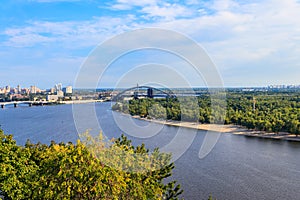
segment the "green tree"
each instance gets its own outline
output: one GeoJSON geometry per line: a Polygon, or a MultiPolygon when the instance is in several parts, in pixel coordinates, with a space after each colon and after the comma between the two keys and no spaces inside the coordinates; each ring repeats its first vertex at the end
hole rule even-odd
{"type": "Polygon", "coordinates": [[[18,146],[11,135],[4,135],[1,130],[0,135],[0,190],[6,199],[97,199],[177,199],[182,192],[179,185],[174,181],[168,183],[165,179],[171,176],[174,167],[174,163],[170,163],[171,155],[159,152],[157,148],[151,153],[142,145],[134,147],[128,139],[122,135],[119,139],[108,142],[104,142],[102,134],[97,137],[93,137],[86,133],[84,141],[77,141],[77,144],[67,143],[58,143],[53,142],[49,145],[39,144],[32,144],[29,140],[24,147],[18,146]]]}
{"type": "Polygon", "coordinates": [[[167,119],[166,108],[165,108],[159,104],[157,103],[154,104],[150,107],[148,113],[149,111],[149,114],[150,118],[161,119],[167,119]]]}
{"type": "Polygon", "coordinates": [[[1,129],[0,131],[0,189],[2,193],[6,199],[31,199],[32,195],[32,188],[36,186],[36,181],[37,177],[36,174],[38,170],[38,166],[30,159],[31,153],[29,150],[16,145],[16,141],[14,140],[12,135],[5,135],[1,129]]]}

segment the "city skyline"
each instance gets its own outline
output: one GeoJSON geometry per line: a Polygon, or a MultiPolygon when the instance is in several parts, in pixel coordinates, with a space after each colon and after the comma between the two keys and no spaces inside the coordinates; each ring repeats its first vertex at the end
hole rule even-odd
{"type": "MultiPolygon", "coordinates": [[[[95,47],[106,40],[116,35],[139,28],[152,27],[169,29],[183,34],[194,40],[203,47],[216,65],[223,80],[225,87],[263,87],[269,85],[299,85],[298,77],[300,70],[299,46],[300,42],[299,35],[300,26],[297,21],[300,17],[300,1],[292,0],[282,1],[278,0],[248,1],[226,0],[200,1],[195,0],[173,1],[148,0],[143,1],[133,0],[95,1],[67,0],[37,0],[11,1],[5,0],[0,6],[0,43],[0,85],[38,85],[42,88],[51,88],[53,82],[60,82],[64,85],[73,85],[81,66],[86,58],[95,47]]],[[[157,59],[165,65],[183,66],[180,61],[170,56],[155,52],[142,52],[129,55],[113,66],[99,86],[101,88],[114,87],[118,77],[142,62],[150,63],[157,59]]],[[[197,87],[205,86],[204,81],[194,80],[191,76],[191,85],[197,87]]]]}
{"type": "MultiPolygon", "coordinates": [[[[40,91],[44,92],[45,91],[58,90],[62,90],[67,88],[78,89],[82,89],[80,88],[73,88],[73,86],[71,85],[64,85],[60,83],[56,83],[58,84],[54,84],[54,86],[45,88],[42,88],[37,85],[34,85],[32,84],[28,86],[23,86],[22,88],[21,84],[15,85],[17,86],[9,85],[0,85],[0,93],[3,93],[3,90],[7,90],[7,94],[8,93],[10,93],[8,91],[13,90],[18,91],[23,90],[25,89],[29,91],[31,88],[35,88],[40,91]]],[[[275,85],[255,86],[240,86],[224,87],[227,88],[233,88],[248,89],[246,88],[253,89],[257,88],[260,89],[266,88],[273,89],[291,89],[300,88],[300,84],[294,85],[296,84],[275,84],[275,85]]],[[[112,90],[117,89],[125,89],[123,88],[105,87],[101,88],[97,87],[96,89],[112,89],[112,90]]],[[[206,87],[191,87],[196,89],[199,88],[208,88],[206,87]]],[[[81,88],[84,89],[94,89],[96,88],[81,88]]],[[[150,85],[148,86],[155,87],[156,87],[155,85],[150,85]]],[[[178,89],[183,88],[184,90],[184,87],[178,87],[178,89]]],[[[162,87],[158,87],[159,88],[164,88],[162,87]]]]}
{"type": "MultiPolygon", "coordinates": [[[[38,93],[48,91],[46,90],[52,91],[72,90],[72,86],[70,85],[65,85],[65,86],[61,83],[57,83],[52,86],[53,87],[44,88],[40,88],[38,85],[32,84],[29,86],[23,86],[22,88],[21,84],[15,85],[17,86],[9,85],[0,85],[0,94],[3,93],[38,93]]],[[[53,93],[55,92],[51,92],[53,93]]]]}

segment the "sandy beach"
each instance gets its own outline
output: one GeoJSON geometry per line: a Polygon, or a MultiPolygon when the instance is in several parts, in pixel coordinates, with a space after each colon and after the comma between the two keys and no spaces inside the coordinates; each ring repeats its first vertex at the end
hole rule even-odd
{"type": "Polygon", "coordinates": [[[230,125],[208,124],[204,124],[189,122],[185,122],[170,120],[162,120],[152,119],[142,118],[139,116],[131,116],[134,118],[151,122],[167,125],[181,127],[189,128],[208,131],[208,130],[217,132],[226,133],[231,133],[233,134],[254,137],[273,139],[282,140],[295,141],[299,141],[300,143],[300,137],[296,137],[296,135],[285,132],[281,132],[277,133],[261,131],[254,130],[250,130],[244,127],[237,125],[230,125]]]}

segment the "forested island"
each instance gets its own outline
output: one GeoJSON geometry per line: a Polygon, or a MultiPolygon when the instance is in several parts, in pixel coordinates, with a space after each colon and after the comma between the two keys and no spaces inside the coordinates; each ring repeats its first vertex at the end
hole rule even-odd
{"type": "Polygon", "coordinates": [[[120,101],[113,105],[112,109],[118,111],[134,116],[138,115],[142,118],[151,119],[157,119],[181,121],[196,122],[205,124],[212,123],[222,123],[227,124],[240,125],[249,129],[260,131],[279,133],[280,132],[285,132],[293,134],[297,137],[300,133],[300,91],[284,91],[252,92],[247,92],[232,90],[226,90],[226,103],[214,101],[215,106],[213,112],[211,108],[211,98],[209,92],[204,93],[196,97],[157,98],[157,99],[152,98],[134,99],[127,101],[120,101]],[[226,115],[222,118],[223,111],[226,111],[226,115]]]}

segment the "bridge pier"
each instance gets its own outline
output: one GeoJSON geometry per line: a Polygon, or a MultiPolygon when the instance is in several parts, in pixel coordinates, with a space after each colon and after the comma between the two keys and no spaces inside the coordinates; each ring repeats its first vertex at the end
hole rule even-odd
{"type": "Polygon", "coordinates": [[[148,88],[147,91],[147,97],[149,98],[153,98],[153,89],[152,88],[148,88]]]}
{"type": "Polygon", "coordinates": [[[134,92],[134,99],[138,99],[138,92],[134,92]]]}

